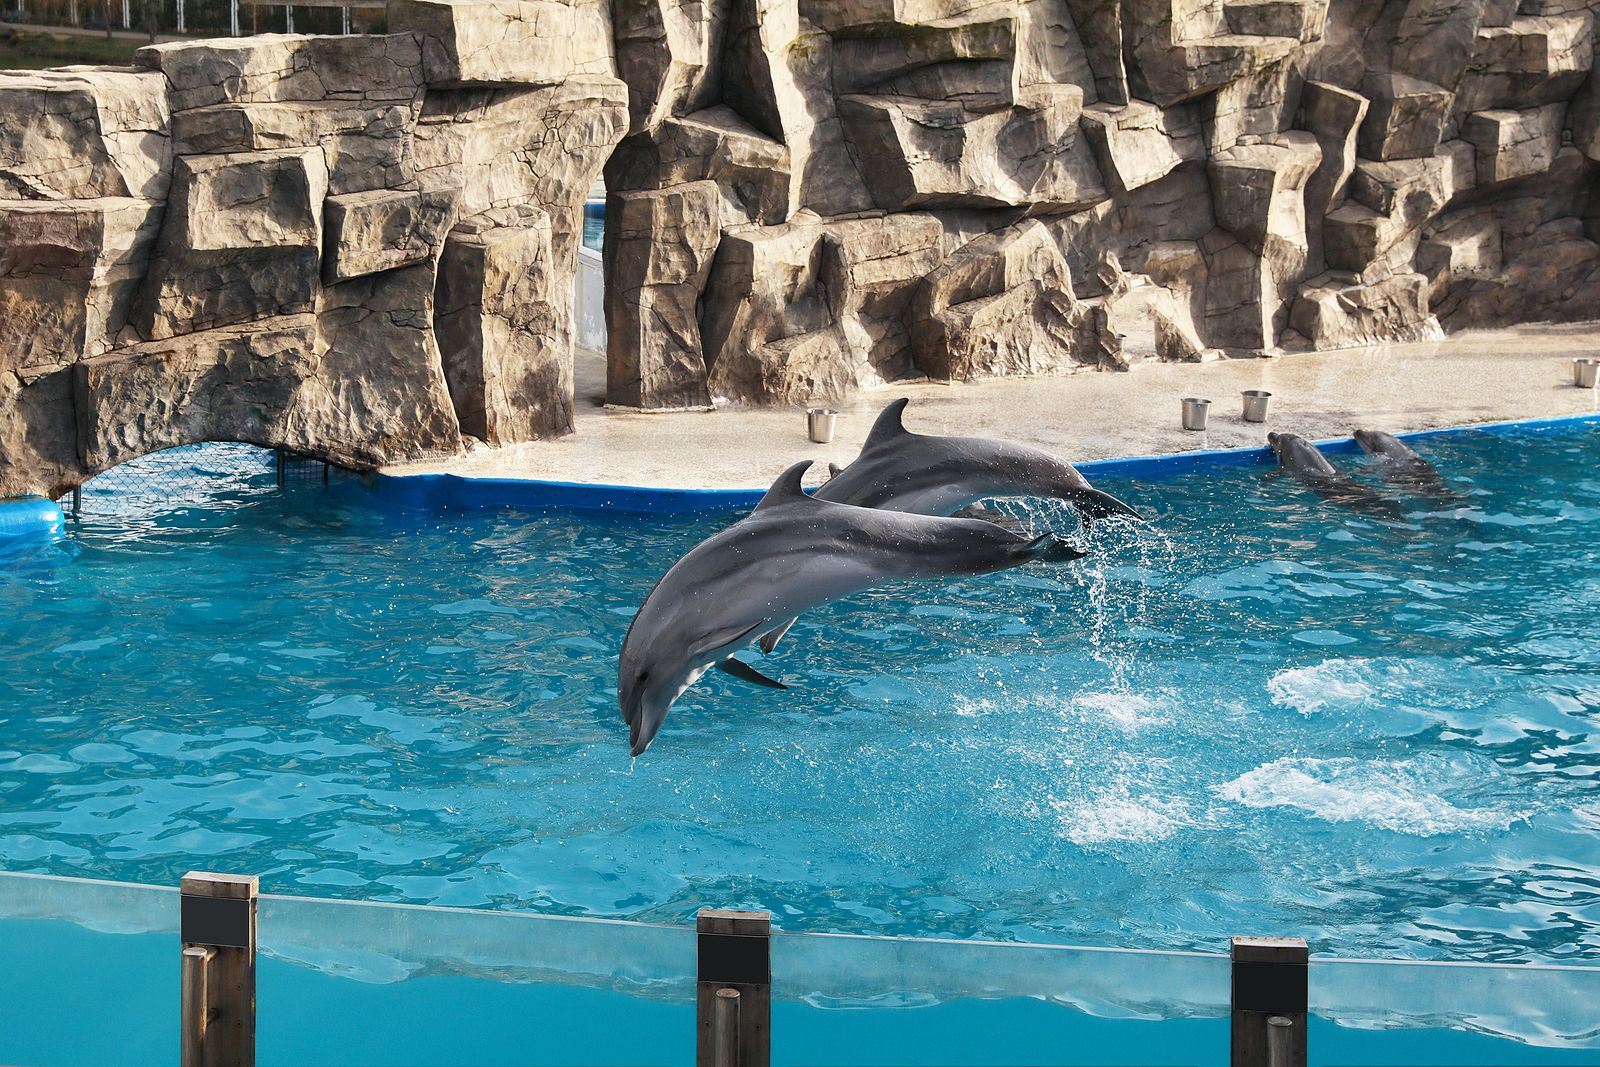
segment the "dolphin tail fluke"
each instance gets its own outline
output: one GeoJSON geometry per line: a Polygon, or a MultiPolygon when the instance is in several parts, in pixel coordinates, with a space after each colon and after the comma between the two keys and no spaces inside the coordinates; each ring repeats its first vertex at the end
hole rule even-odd
{"type": "Polygon", "coordinates": [[[791,618],[779,627],[766,633],[759,639],[758,646],[764,655],[770,655],[778,643],[795,623],[797,619],[791,618]]]}
{"type": "Polygon", "coordinates": [[[761,686],[782,690],[788,689],[786,685],[766,676],[747,663],[731,657],[717,663],[716,668],[736,678],[761,686]]]}
{"type": "Polygon", "coordinates": [[[1121,515],[1144,521],[1144,516],[1131,506],[1108,493],[1092,488],[1077,491],[1070,500],[1085,518],[1100,519],[1121,515]]]}
{"type": "Polygon", "coordinates": [[[1020,553],[1026,561],[1067,562],[1085,557],[1088,553],[1077,548],[1070,543],[1052,534],[1044,534],[1024,544],[1020,553]]]}

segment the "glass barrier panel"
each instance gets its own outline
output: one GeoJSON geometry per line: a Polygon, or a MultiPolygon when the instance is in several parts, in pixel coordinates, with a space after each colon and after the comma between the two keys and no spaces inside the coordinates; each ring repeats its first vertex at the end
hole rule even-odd
{"type": "Polygon", "coordinates": [[[773,1063],[819,1067],[924,1067],[952,1064],[1175,1067],[1223,1067],[1228,1063],[1230,975],[1228,958],[1210,954],[1130,951],[963,941],[776,933],[773,948],[773,1063]]]}
{"type": "Polygon", "coordinates": [[[177,890],[109,882],[0,873],[0,1063],[46,1067],[140,1067],[177,1062],[178,1054],[179,967],[177,890]]]}
{"type": "Polygon", "coordinates": [[[1359,1067],[1399,1064],[1426,1064],[1432,1067],[1511,1067],[1515,1065],[1592,1065],[1600,1063],[1600,967],[1561,967],[1532,965],[1331,960],[1313,958],[1310,966],[1309,989],[1312,1018],[1308,1036],[1313,1064],[1359,1067]]]}
{"type": "Polygon", "coordinates": [[[688,1064],[694,1060],[695,934],[689,928],[487,911],[262,896],[258,921],[258,1062],[264,1067],[510,1064],[630,1067],[688,1064]]]}

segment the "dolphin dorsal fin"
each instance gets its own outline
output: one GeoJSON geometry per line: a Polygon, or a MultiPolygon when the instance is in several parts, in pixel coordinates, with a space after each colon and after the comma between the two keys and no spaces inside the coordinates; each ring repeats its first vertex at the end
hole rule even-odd
{"type": "Polygon", "coordinates": [[[753,510],[753,513],[772,507],[798,500],[809,500],[802,488],[801,480],[804,473],[812,465],[812,461],[807,460],[796,463],[784,471],[775,481],[753,510]]]}
{"type": "Polygon", "coordinates": [[[895,439],[909,434],[902,424],[902,413],[909,402],[909,398],[900,398],[890,403],[879,415],[873,425],[863,445],[863,452],[877,445],[885,444],[895,439]]]}

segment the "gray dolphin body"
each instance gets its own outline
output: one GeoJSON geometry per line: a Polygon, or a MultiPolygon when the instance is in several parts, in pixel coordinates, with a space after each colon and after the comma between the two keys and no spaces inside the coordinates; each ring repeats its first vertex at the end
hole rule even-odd
{"type": "Polygon", "coordinates": [[[1436,501],[1454,506],[1465,504],[1466,498],[1450,486],[1431,463],[1393,435],[1383,431],[1359,429],[1354,431],[1353,436],[1362,449],[1379,460],[1377,467],[1386,479],[1399,487],[1415,491],[1436,501]]]}
{"type": "Polygon", "coordinates": [[[857,459],[816,491],[818,499],[879,509],[928,515],[950,515],[979,500],[990,497],[1023,496],[1063,499],[1083,516],[1093,518],[1121,515],[1140,517],[1134,509],[1109,494],[1091,487],[1087,480],[1069,464],[1039,449],[1002,440],[921,435],[905,430],[901,418],[909,399],[902,398],[888,405],[878,416],[857,459]]]}
{"type": "MultiPolygon", "coordinates": [[[[675,699],[712,667],[727,664],[730,656],[780,623],[821,604],[896,579],[984,574],[1039,560],[1053,561],[1079,558],[1084,554],[1052,534],[1030,539],[981,520],[923,516],[862,508],[814,499],[801,490],[801,477],[810,462],[801,462],[783,473],[749,516],[698,545],[669,569],[636,613],[621,650],[618,680],[620,710],[631,729],[631,754],[637,756],[647,749],[675,699]]],[[[750,680],[763,680],[747,665],[732,660],[731,672],[750,680]]]]}
{"type": "Polygon", "coordinates": [[[1281,468],[1292,473],[1324,499],[1376,517],[1397,521],[1404,518],[1404,512],[1398,504],[1338,470],[1320,451],[1302,437],[1291,433],[1269,432],[1268,440],[1281,468]]]}

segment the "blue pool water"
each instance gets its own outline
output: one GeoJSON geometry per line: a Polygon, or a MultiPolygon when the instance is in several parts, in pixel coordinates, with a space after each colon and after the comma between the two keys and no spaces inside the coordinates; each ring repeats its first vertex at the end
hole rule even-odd
{"type": "MultiPolygon", "coordinates": [[[[648,756],[631,762],[615,705],[615,654],[634,610],[661,570],[728,518],[394,509],[352,485],[274,487],[268,467],[222,475],[163,504],[170,492],[89,491],[71,542],[8,552],[0,564],[0,868],[172,884],[191,867],[256,872],[271,891],[681,921],[703,905],[770,907],[784,928],[1210,949],[1235,933],[1299,934],[1337,954],[1568,962],[1594,959],[1600,946],[1600,658],[1592,635],[1600,613],[1600,481],[1593,469],[1600,433],[1590,429],[1515,439],[1463,434],[1426,447],[1464,499],[1443,508],[1415,498],[1398,525],[1331,508],[1287,479],[1253,467],[1152,483],[1102,482],[1152,515],[1151,525],[1097,528],[1087,561],[866,593],[806,616],[762,668],[793,686],[780,694],[712,676],[680,700],[648,756]]],[[[157,457],[167,467],[223,468],[226,450],[157,457]]]]}

